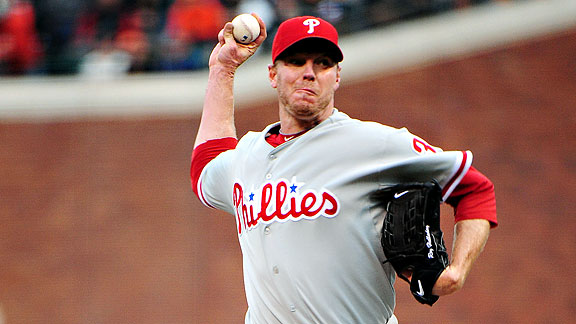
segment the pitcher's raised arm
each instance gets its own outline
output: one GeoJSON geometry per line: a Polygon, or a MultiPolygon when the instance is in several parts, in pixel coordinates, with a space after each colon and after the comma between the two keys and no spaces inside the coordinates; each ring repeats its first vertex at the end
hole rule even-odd
{"type": "Polygon", "coordinates": [[[266,38],[266,27],[263,21],[255,14],[253,14],[257,19],[260,25],[260,36],[251,43],[247,44],[242,44],[235,41],[233,34],[233,24],[229,21],[220,32],[218,36],[218,43],[213,50],[209,59],[209,74],[208,83],[203,108],[202,116],[194,147],[208,140],[212,139],[228,137],[236,137],[236,133],[234,121],[234,96],[233,92],[234,84],[234,76],[236,71],[239,66],[251,57],[266,38]]]}

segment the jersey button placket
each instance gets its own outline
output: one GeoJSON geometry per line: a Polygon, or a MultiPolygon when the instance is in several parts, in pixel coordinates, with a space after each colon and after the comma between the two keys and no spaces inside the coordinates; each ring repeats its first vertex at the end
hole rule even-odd
{"type": "Polygon", "coordinates": [[[271,162],[271,164],[268,170],[268,172],[265,177],[267,179],[265,180],[270,180],[272,177],[272,173],[270,172],[272,168],[272,162],[273,162],[278,158],[277,154],[273,153],[270,153],[268,156],[268,157],[271,162]]]}

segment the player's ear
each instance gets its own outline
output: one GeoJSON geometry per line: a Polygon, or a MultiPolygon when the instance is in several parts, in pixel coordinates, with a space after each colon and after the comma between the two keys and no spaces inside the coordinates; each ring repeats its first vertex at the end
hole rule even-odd
{"type": "Polygon", "coordinates": [[[269,81],[272,87],[273,88],[277,88],[277,81],[276,76],[277,78],[277,72],[275,64],[270,64],[269,66],[268,64],[269,74],[269,81]]]}
{"type": "Polygon", "coordinates": [[[336,81],[334,85],[334,91],[335,91],[339,88],[341,77],[341,68],[339,64],[337,64],[336,75],[336,81]]]}

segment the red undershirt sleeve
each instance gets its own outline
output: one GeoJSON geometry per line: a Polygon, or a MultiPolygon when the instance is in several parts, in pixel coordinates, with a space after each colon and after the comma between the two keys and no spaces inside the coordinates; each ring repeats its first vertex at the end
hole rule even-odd
{"type": "Polygon", "coordinates": [[[493,228],[498,225],[496,211],[496,203],[493,183],[488,178],[473,167],[472,166],[446,201],[446,202],[454,208],[455,218],[456,222],[467,219],[484,219],[488,220],[493,228]]]}
{"type": "Polygon", "coordinates": [[[191,165],[190,169],[191,185],[193,191],[198,197],[197,186],[202,171],[206,165],[221,153],[235,148],[238,142],[237,138],[227,137],[225,138],[209,140],[199,145],[193,150],[191,158],[191,165]]]}

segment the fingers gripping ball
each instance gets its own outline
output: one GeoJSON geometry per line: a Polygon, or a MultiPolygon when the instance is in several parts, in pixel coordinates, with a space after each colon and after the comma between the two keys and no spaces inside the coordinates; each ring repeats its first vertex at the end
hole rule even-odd
{"type": "Polygon", "coordinates": [[[259,37],[260,33],[260,26],[258,20],[253,16],[249,14],[241,14],[232,19],[233,29],[233,34],[236,41],[243,44],[248,44],[252,42],[259,37]]]}

